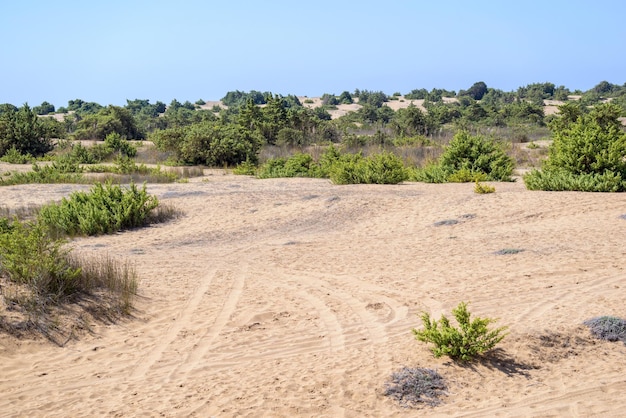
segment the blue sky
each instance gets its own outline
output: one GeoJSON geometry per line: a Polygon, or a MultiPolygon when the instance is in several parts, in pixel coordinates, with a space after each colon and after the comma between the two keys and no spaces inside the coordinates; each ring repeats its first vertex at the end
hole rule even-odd
{"type": "Polygon", "coordinates": [[[617,84],[626,83],[626,23],[626,3],[621,0],[569,1],[422,1],[418,0],[358,1],[241,1],[161,0],[35,1],[3,1],[0,7],[0,103],[40,105],[45,100],[59,107],[74,99],[119,105],[126,105],[126,99],[148,99],[152,102],[218,100],[231,90],[252,90],[311,96],[361,89],[406,93],[415,88],[467,89],[477,80],[507,92],[534,82],[550,82],[573,89],[587,90],[604,80],[617,84]]]}

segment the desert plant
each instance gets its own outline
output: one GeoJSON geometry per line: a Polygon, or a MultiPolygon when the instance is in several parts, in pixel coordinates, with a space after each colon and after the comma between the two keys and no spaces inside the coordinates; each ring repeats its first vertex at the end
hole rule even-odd
{"type": "Polygon", "coordinates": [[[0,232],[0,273],[6,274],[10,281],[27,286],[33,295],[32,301],[37,305],[45,304],[49,299],[57,301],[62,297],[77,292],[79,284],[80,269],[73,268],[67,261],[68,250],[63,249],[61,240],[51,238],[47,233],[47,229],[41,223],[23,223],[15,220],[0,232]]]}
{"type": "Polygon", "coordinates": [[[12,164],[27,164],[32,162],[34,158],[29,154],[22,154],[16,147],[12,147],[7,150],[5,154],[0,158],[0,162],[1,161],[12,164]]]}
{"type": "Polygon", "coordinates": [[[548,158],[544,163],[541,170],[533,170],[524,176],[524,182],[529,190],[564,190],[610,192],[626,191],[626,135],[619,120],[622,110],[619,106],[609,103],[596,106],[589,114],[567,113],[571,106],[560,106],[561,110],[565,111],[563,116],[550,125],[553,131],[553,141],[549,148],[548,158]]]}
{"type": "Polygon", "coordinates": [[[436,183],[445,182],[502,181],[510,181],[514,166],[514,160],[507,155],[502,144],[496,140],[477,135],[472,135],[465,130],[459,130],[438,160],[427,164],[423,169],[415,171],[412,176],[412,180],[436,183]]]}
{"type": "Polygon", "coordinates": [[[141,191],[133,182],[127,189],[107,183],[96,183],[90,192],[74,192],[68,198],[64,198],[59,204],[53,203],[42,207],[38,216],[40,222],[54,232],[71,236],[80,235],[97,235],[115,232],[122,229],[135,227],[144,225],[149,217],[150,212],[157,207],[159,203],[157,198],[147,193],[145,183],[141,191]]]}
{"type": "Polygon", "coordinates": [[[485,184],[483,184],[478,182],[480,181],[476,180],[474,190],[475,193],[480,194],[485,194],[494,193],[495,191],[495,187],[485,184]]]}
{"type": "Polygon", "coordinates": [[[0,178],[0,185],[10,185],[34,183],[48,184],[59,183],[79,183],[82,179],[82,175],[80,172],[64,171],[65,169],[61,166],[53,164],[54,165],[45,165],[41,166],[37,164],[33,164],[32,171],[26,172],[14,172],[5,178],[0,178]]]}
{"type": "Polygon", "coordinates": [[[357,157],[348,160],[343,157],[331,166],[330,173],[330,179],[335,184],[398,184],[408,179],[408,173],[401,159],[390,152],[384,152],[368,157],[357,157]]]}
{"type": "Polygon", "coordinates": [[[255,175],[257,170],[257,166],[252,162],[248,160],[246,160],[238,165],[233,169],[233,173],[239,175],[255,175]]]}
{"type": "Polygon", "coordinates": [[[490,350],[506,336],[505,331],[507,327],[502,327],[491,330],[487,327],[496,320],[489,318],[475,318],[472,322],[466,303],[462,302],[452,311],[460,328],[453,327],[447,317],[443,315],[439,321],[431,320],[430,315],[424,311],[421,317],[424,326],[423,330],[412,329],[417,340],[434,344],[432,351],[435,357],[446,355],[455,360],[470,361],[476,357],[490,350]]]}
{"type": "Polygon", "coordinates": [[[390,381],[386,383],[384,395],[389,396],[398,401],[401,405],[409,407],[414,407],[420,404],[426,404],[431,406],[435,406],[441,403],[440,397],[447,394],[447,387],[443,378],[439,373],[434,370],[425,368],[414,368],[404,367],[398,371],[392,373],[390,381]]]}
{"type": "Polygon", "coordinates": [[[583,322],[589,327],[592,335],[600,339],[611,341],[622,341],[626,345],[626,320],[613,316],[599,316],[583,322]]]}

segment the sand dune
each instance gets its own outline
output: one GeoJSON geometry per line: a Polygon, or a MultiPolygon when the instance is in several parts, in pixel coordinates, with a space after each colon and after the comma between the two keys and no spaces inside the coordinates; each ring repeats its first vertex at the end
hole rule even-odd
{"type": "MultiPolygon", "coordinates": [[[[13,417],[124,416],[208,417],[303,416],[307,417],[416,416],[622,416],[626,386],[626,345],[592,339],[582,321],[605,313],[626,318],[625,298],[626,196],[622,194],[530,192],[520,183],[495,183],[496,194],[477,195],[472,184],[424,184],[335,186],[322,179],[260,179],[217,173],[186,184],[150,185],[148,191],[184,210],[185,216],[170,223],[98,238],[82,238],[71,243],[77,251],[132,259],[141,275],[140,294],[134,317],[114,324],[92,324],[92,332],[60,348],[43,341],[16,340],[0,335],[0,415],[13,417]],[[415,340],[410,329],[419,326],[419,312],[448,313],[461,301],[467,301],[472,314],[499,318],[498,325],[508,325],[510,333],[489,360],[466,367],[433,357],[428,346],[415,340]],[[438,407],[409,411],[383,395],[384,385],[391,373],[402,366],[435,368],[449,383],[449,394],[438,407]],[[497,255],[501,249],[520,249],[518,254],[497,255]]],[[[26,185],[0,188],[1,204],[19,206],[59,199],[78,185],[26,185]]]]}

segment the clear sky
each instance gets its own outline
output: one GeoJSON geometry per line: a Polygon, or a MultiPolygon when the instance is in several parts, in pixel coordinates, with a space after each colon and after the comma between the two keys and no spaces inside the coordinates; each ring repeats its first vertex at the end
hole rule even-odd
{"type": "Polygon", "coordinates": [[[530,0],[524,1],[446,0],[358,0],[281,0],[249,1],[227,0],[104,0],[3,1],[0,8],[0,103],[40,105],[45,100],[59,107],[76,98],[103,104],[126,105],[126,99],[148,99],[152,102],[218,100],[231,90],[256,90],[284,94],[315,96],[359,89],[406,93],[415,88],[467,89],[477,80],[507,92],[535,82],[550,82],[573,89],[587,90],[604,80],[620,85],[626,83],[626,2],[622,0],[530,0]]]}

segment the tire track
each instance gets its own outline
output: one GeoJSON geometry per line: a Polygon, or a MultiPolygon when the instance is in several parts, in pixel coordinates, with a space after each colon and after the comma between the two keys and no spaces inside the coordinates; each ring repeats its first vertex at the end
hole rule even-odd
{"type": "Polygon", "coordinates": [[[139,362],[130,373],[130,379],[142,379],[152,367],[163,355],[167,347],[173,343],[185,325],[190,319],[192,315],[197,309],[204,295],[208,292],[212,282],[218,271],[215,267],[210,273],[205,275],[201,281],[198,287],[187,301],[174,322],[169,326],[164,335],[158,338],[156,346],[144,357],[139,362]]]}
{"type": "Polygon", "coordinates": [[[236,309],[244,289],[246,280],[246,276],[241,270],[247,270],[246,265],[238,265],[239,268],[233,272],[233,282],[223,305],[216,317],[212,325],[202,334],[197,338],[193,348],[175,370],[168,374],[167,382],[177,375],[184,375],[196,368],[198,363],[205,357],[212,347],[214,342],[229,321],[236,309]]]}

